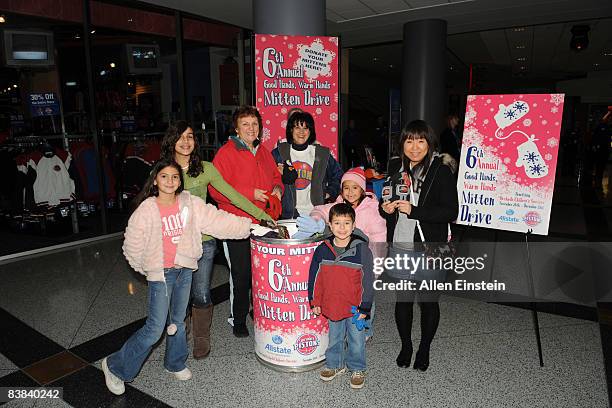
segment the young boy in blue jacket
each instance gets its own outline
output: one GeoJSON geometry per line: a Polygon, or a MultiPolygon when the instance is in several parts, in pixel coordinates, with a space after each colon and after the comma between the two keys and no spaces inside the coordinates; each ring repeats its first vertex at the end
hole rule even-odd
{"type": "Polygon", "coordinates": [[[326,352],[326,368],[319,374],[322,381],[330,381],[347,369],[352,372],[350,383],[351,388],[358,389],[364,387],[366,365],[365,330],[359,329],[353,321],[352,307],[356,306],[359,314],[357,320],[369,319],[373,296],[373,259],[366,236],[355,228],[355,210],[349,205],[342,202],[331,207],[329,214],[329,224],[333,237],[323,242],[314,253],[309,272],[309,298],[313,313],[317,315],[321,314],[327,318],[329,323],[329,343],[326,352]],[[345,351],[345,337],[348,346],[345,351]]]}

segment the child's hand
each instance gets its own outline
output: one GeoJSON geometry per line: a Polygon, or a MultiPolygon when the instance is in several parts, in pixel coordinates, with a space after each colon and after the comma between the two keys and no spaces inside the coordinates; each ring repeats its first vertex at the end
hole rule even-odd
{"type": "Polygon", "coordinates": [[[320,306],[316,306],[312,308],[312,311],[314,315],[319,316],[321,313],[321,308],[320,306]]]}
{"type": "Polygon", "coordinates": [[[359,314],[359,315],[357,319],[358,320],[362,320],[366,318],[368,316],[364,314],[359,314]]]}

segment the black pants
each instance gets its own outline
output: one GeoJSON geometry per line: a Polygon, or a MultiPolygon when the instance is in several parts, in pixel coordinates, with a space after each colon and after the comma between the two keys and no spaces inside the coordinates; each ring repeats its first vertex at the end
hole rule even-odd
{"type": "Polygon", "coordinates": [[[242,324],[246,322],[246,317],[249,311],[250,305],[250,299],[249,292],[251,288],[251,264],[250,239],[245,239],[241,240],[226,240],[231,264],[231,274],[233,286],[233,296],[234,294],[232,314],[234,319],[234,324],[242,324]]]}
{"type": "Polygon", "coordinates": [[[413,303],[417,299],[421,313],[421,337],[419,349],[424,350],[428,350],[435,335],[439,324],[440,315],[439,302],[440,293],[433,291],[405,291],[397,293],[395,308],[395,320],[402,344],[402,349],[412,349],[411,335],[413,316],[413,303]]]}

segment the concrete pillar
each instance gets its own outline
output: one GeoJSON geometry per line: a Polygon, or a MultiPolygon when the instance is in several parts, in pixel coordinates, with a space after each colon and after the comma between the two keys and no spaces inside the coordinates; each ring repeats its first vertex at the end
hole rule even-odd
{"type": "Polygon", "coordinates": [[[309,35],[314,36],[326,34],[326,17],[325,0],[253,0],[253,13],[254,33],[263,34],[309,35]]]}
{"type": "Polygon", "coordinates": [[[447,114],[446,81],[446,71],[447,67],[446,52],[447,22],[443,20],[432,19],[411,22],[404,24],[403,43],[402,105],[402,126],[412,120],[419,119],[427,121],[438,134],[444,129],[444,118],[447,114]]]}

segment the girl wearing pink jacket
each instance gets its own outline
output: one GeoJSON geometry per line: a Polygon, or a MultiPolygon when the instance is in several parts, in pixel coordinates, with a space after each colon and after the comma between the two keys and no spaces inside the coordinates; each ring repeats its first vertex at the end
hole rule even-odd
{"type": "Polygon", "coordinates": [[[222,239],[242,239],[250,236],[250,219],[236,216],[220,210],[183,190],[183,178],[180,166],[171,159],[162,159],[154,167],[143,189],[141,196],[146,197],[131,216],[126,229],[123,251],[128,262],[133,269],[146,276],[148,283],[148,315],[144,326],[131,336],[120,350],[101,361],[107,387],[113,394],[120,395],[125,392],[124,382],[130,382],[136,377],[153,346],[161,337],[165,328],[168,335],[164,363],[165,369],[177,379],[185,381],[191,379],[192,373],[186,365],[188,350],[184,322],[191,288],[192,272],[197,269],[197,261],[202,255],[201,235],[206,234],[222,239]]]}
{"type": "MultiPolygon", "coordinates": [[[[330,208],[337,203],[348,203],[354,208],[356,215],[356,228],[359,228],[367,237],[369,241],[369,246],[375,257],[382,257],[386,256],[386,221],[380,216],[379,209],[379,202],[376,197],[370,193],[366,193],[366,180],[363,168],[357,167],[348,170],[343,176],[341,180],[341,194],[334,203],[316,206],[311,212],[310,216],[317,223],[319,231],[313,232],[322,232],[328,220],[329,212],[330,208]]],[[[305,230],[302,225],[304,220],[298,218],[298,225],[301,231],[305,230]]]]}

